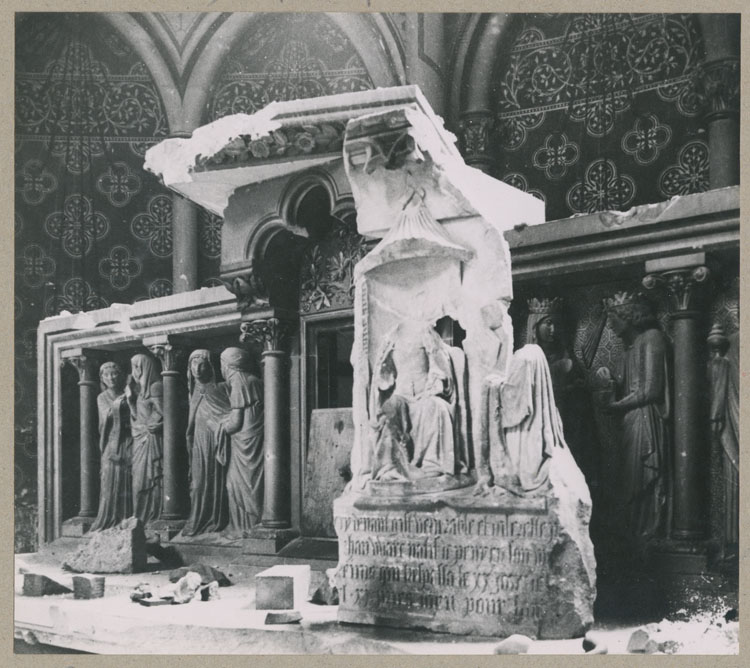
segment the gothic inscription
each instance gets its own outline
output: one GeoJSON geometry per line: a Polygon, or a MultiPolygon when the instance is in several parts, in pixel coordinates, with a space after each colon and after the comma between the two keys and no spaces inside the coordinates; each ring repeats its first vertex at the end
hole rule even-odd
{"type": "Polygon", "coordinates": [[[434,512],[398,512],[383,510],[354,511],[334,517],[340,552],[338,576],[341,618],[350,621],[367,621],[367,617],[398,622],[411,618],[414,622],[429,620],[428,626],[450,629],[477,628],[491,634],[500,630],[535,632],[544,613],[549,554],[558,537],[559,526],[549,515],[515,510],[507,513],[492,513],[457,511],[447,508],[434,512]]]}

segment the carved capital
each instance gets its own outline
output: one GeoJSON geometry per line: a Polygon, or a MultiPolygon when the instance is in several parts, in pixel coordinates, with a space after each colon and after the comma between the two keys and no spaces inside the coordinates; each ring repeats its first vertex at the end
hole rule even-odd
{"type": "Polygon", "coordinates": [[[79,375],[79,383],[98,383],[97,377],[99,362],[98,356],[89,351],[78,350],[70,354],[65,355],[61,361],[61,367],[67,363],[74,367],[79,375]]]}
{"type": "Polygon", "coordinates": [[[240,337],[240,342],[244,343],[249,341],[263,345],[264,351],[271,351],[282,350],[286,338],[292,331],[292,323],[286,320],[273,317],[271,318],[242,322],[240,326],[241,332],[240,337]]]}
{"type": "Polygon", "coordinates": [[[697,307],[697,303],[702,295],[702,288],[708,281],[711,271],[705,266],[700,266],[659,273],[648,274],[643,278],[642,283],[647,290],[662,290],[667,294],[670,304],[670,310],[672,314],[692,311],[697,307]]]}
{"type": "Polygon", "coordinates": [[[229,279],[222,280],[227,289],[234,294],[237,299],[237,308],[242,312],[255,308],[267,307],[269,304],[268,294],[262,280],[254,268],[250,267],[248,270],[229,279]]]}
{"type": "Polygon", "coordinates": [[[180,347],[176,347],[166,341],[165,343],[159,343],[148,346],[149,350],[156,358],[160,360],[162,367],[162,373],[167,373],[176,371],[176,364],[183,351],[180,347]]]}
{"type": "Polygon", "coordinates": [[[492,134],[495,127],[494,118],[490,112],[484,111],[463,113],[458,125],[459,144],[461,152],[467,164],[491,166],[494,162],[491,147],[492,134]]]}
{"type": "Polygon", "coordinates": [[[703,68],[698,83],[698,91],[702,101],[705,115],[707,121],[729,117],[738,117],[740,108],[740,71],[739,58],[727,58],[707,63],[703,68]]]}

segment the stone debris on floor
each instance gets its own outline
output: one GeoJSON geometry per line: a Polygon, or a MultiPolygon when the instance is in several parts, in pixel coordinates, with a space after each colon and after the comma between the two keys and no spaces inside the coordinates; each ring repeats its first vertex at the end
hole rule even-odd
{"type": "Polygon", "coordinates": [[[726,606],[698,614],[647,624],[595,624],[585,637],[566,640],[536,640],[526,637],[492,638],[459,636],[414,630],[341,624],[337,623],[337,606],[314,604],[314,593],[331,585],[328,573],[311,570],[307,600],[287,610],[256,610],[255,576],[266,569],[245,564],[192,564],[183,571],[155,570],[133,574],[109,574],[101,598],[74,599],[72,577],[79,577],[33,555],[16,556],[15,638],[29,643],[103,654],[350,654],[492,655],[497,653],[558,654],[625,654],[629,653],[680,654],[736,654],[738,650],[739,622],[737,610],[726,606]],[[24,596],[24,578],[30,574],[42,575],[66,589],[66,593],[24,596]],[[175,606],[173,594],[180,584],[192,594],[187,602],[175,606]],[[204,581],[218,572],[232,585],[222,587],[218,598],[220,580],[204,581]],[[190,634],[181,633],[179,629],[190,627],[190,634]]]}

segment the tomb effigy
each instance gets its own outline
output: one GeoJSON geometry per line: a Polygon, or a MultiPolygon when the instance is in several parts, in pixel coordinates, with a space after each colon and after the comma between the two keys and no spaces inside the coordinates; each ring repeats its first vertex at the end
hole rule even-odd
{"type": "Polygon", "coordinates": [[[515,633],[548,638],[580,635],[593,620],[595,564],[588,528],[591,506],[589,491],[564,439],[547,359],[539,345],[527,345],[514,353],[508,306],[512,298],[510,255],[501,231],[520,223],[537,223],[542,212],[538,201],[465,165],[436,118],[421,110],[407,108],[349,121],[344,142],[345,165],[357,206],[360,234],[380,233],[382,240],[355,268],[355,338],[351,357],[354,370],[352,480],[334,504],[334,521],[339,540],[339,562],[336,578],[340,601],[338,619],[345,622],[422,628],[455,633],[506,636],[515,633]]]}

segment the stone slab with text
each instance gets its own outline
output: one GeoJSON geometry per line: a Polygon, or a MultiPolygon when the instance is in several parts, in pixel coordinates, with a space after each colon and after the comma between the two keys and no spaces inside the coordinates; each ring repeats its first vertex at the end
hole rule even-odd
{"type": "Polygon", "coordinates": [[[339,563],[336,579],[340,599],[338,619],[343,622],[422,628],[448,633],[503,636],[519,633],[540,638],[560,638],[581,635],[592,621],[591,606],[594,590],[587,568],[586,548],[559,521],[556,498],[523,498],[511,496],[480,499],[461,492],[409,499],[407,503],[370,497],[340,497],[334,504],[335,525],[339,534],[339,563]]]}

